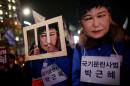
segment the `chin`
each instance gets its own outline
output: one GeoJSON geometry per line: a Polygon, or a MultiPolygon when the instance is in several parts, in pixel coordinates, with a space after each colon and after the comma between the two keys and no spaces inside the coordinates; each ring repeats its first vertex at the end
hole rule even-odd
{"type": "Polygon", "coordinates": [[[92,36],[93,39],[99,39],[105,36],[103,35],[99,35],[97,36],[92,36]]]}

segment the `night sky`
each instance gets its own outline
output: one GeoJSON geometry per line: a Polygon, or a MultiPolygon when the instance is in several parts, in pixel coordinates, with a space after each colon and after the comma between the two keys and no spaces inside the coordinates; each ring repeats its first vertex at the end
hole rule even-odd
{"type": "Polygon", "coordinates": [[[66,22],[71,23],[71,24],[76,26],[77,24],[76,9],[77,2],[74,1],[76,0],[21,0],[21,3],[24,8],[24,6],[28,6],[30,7],[39,13],[44,16],[48,19],[48,18],[52,18],[57,16],[62,15],[66,22]]]}

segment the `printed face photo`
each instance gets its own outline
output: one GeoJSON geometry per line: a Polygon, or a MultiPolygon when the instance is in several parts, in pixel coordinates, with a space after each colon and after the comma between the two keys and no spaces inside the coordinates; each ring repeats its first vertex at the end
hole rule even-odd
{"type": "Polygon", "coordinates": [[[33,46],[35,43],[35,36],[33,28],[32,30],[28,30],[27,32],[27,36],[28,48],[28,53],[30,56],[33,52],[33,47],[35,46],[33,46]],[[32,40],[32,38],[33,38],[33,39],[32,40]]]}
{"type": "Polygon", "coordinates": [[[48,28],[49,33],[48,34],[49,34],[47,38],[47,32],[45,25],[44,27],[41,27],[37,29],[38,31],[37,30],[38,34],[37,32],[38,36],[38,41],[39,47],[40,47],[42,51],[43,49],[45,53],[45,51],[48,52],[53,52],[60,51],[61,50],[60,46],[61,46],[59,38],[58,23],[52,23],[54,24],[49,24],[49,30],[48,28]],[[49,40],[48,38],[49,36],[49,40]]]}
{"type": "Polygon", "coordinates": [[[25,53],[26,57],[25,60],[32,60],[48,58],[58,57],[62,56],[66,56],[67,54],[66,50],[65,37],[63,33],[64,33],[62,17],[60,16],[58,17],[56,17],[51,19],[45,20],[47,21],[42,21],[36,24],[30,26],[24,27],[24,37],[25,49],[25,53]]]}

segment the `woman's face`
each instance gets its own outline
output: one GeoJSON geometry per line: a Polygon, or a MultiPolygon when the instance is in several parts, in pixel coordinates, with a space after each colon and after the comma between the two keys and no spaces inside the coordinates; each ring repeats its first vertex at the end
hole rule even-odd
{"type": "MultiPolygon", "coordinates": [[[[49,29],[50,40],[50,44],[54,45],[55,46],[56,46],[57,36],[57,31],[55,29],[51,28],[52,29],[49,29]]],[[[43,33],[42,31],[42,34],[40,36],[40,44],[42,48],[46,50],[47,48],[48,43],[47,42],[47,35],[45,30],[43,33]]]]}
{"type": "Polygon", "coordinates": [[[82,17],[80,23],[81,21],[81,26],[82,26],[87,35],[88,36],[92,38],[97,39],[103,37],[109,30],[110,23],[111,19],[111,17],[107,9],[108,8],[102,7],[96,7],[98,8],[93,8],[89,11],[83,16],[82,17]]]}

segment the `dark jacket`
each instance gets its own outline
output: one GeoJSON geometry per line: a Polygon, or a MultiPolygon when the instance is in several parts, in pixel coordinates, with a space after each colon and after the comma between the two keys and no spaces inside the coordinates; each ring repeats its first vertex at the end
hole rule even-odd
{"type": "Polygon", "coordinates": [[[67,56],[56,57],[54,58],[50,58],[38,60],[28,61],[29,64],[27,65],[30,67],[32,78],[37,79],[37,78],[41,78],[41,70],[43,66],[43,62],[45,62],[49,65],[47,66],[54,64],[55,64],[64,72],[67,77],[67,80],[64,81],[56,84],[53,86],[71,86],[71,69],[72,65],[71,67],[72,61],[72,59],[73,55],[72,57],[73,51],[73,49],[71,47],[67,46],[67,54],[68,52],[67,56]]]}

